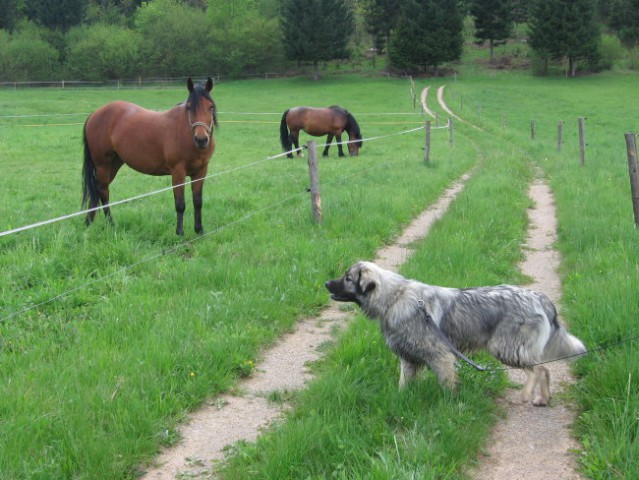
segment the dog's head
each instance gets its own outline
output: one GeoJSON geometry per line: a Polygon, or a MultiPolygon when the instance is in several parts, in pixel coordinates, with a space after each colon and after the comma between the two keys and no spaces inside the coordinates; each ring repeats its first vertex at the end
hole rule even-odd
{"type": "Polygon", "coordinates": [[[333,300],[343,302],[353,302],[361,306],[365,304],[371,293],[377,286],[379,281],[378,268],[374,263],[360,261],[349,268],[343,277],[326,281],[325,286],[330,293],[333,300]]]}

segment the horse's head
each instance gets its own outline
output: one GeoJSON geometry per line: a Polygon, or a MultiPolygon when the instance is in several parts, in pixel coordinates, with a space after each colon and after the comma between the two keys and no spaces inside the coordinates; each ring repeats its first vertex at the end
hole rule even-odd
{"type": "Polygon", "coordinates": [[[195,85],[190,77],[187,81],[187,86],[190,93],[186,103],[190,125],[193,135],[193,140],[196,147],[202,149],[206,149],[210,144],[212,139],[213,127],[217,126],[216,107],[210,93],[213,87],[213,80],[209,77],[205,85],[198,83],[195,85]]]}
{"type": "Polygon", "coordinates": [[[349,113],[347,111],[347,122],[346,129],[349,136],[349,143],[347,144],[350,156],[358,156],[359,151],[363,144],[361,132],[358,124],[354,117],[349,113]]]}

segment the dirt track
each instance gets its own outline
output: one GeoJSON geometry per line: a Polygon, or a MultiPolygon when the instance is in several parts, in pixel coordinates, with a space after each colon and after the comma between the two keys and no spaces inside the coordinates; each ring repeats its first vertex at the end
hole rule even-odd
{"type": "MultiPolygon", "coordinates": [[[[324,311],[319,318],[299,322],[294,332],[284,336],[276,346],[265,352],[253,376],[241,382],[238,389],[242,393],[236,396],[224,395],[214,398],[203,408],[192,415],[180,431],[182,439],[178,445],[163,452],[156,460],[156,467],[146,473],[144,480],[172,480],[176,478],[214,478],[214,464],[224,458],[224,447],[239,440],[255,440],[261,430],[281,415],[286,407],[277,407],[264,398],[269,392],[301,389],[310,377],[305,365],[319,357],[318,347],[331,339],[331,331],[348,321],[349,315],[332,306],[324,311]]],[[[539,408],[513,402],[518,391],[510,391],[502,403],[507,417],[497,425],[478,468],[468,475],[478,480],[554,479],[571,480],[580,478],[575,472],[576,461],[570,451],[579,447],[570,437],[569,428],[573,418],[569,408],[555,396],[549,407],[539,408]]],[[[556,233],[556,224],[552,194],[543,181],[539,180],[532,185],[529,193],[536,206],[531,210],[527,260],[521,266],[523,272],[535,280],[531,287],[543,291],[556,301],[560,299],[560,282],[556,272],[559,261],[558,255],[552,248],[556,233]]],[[[427,235],[432,224],[443,215],[470,175],[465,175],[448,189],[436,204],[430,207],[409,226],[393,245],[380,250],[375,261],[386,268],[396,269],[407,260],[411,252],[407,245],[427,235]]],[[[560,364],[552,364],[551,371],[553,393],[558,394],[562,383],[571,381],[567,368],[560,364]]],[[[427,104],[428,88],[421,95],[425,113],[431,114],[427,104]]],[[[444,111],[449,111],[443,100],[443,86],[438,92],[438,100],[444,111]]],[[[523,375],[516,371],[512,377],[517,384],[521,383],[523,375]]]]}

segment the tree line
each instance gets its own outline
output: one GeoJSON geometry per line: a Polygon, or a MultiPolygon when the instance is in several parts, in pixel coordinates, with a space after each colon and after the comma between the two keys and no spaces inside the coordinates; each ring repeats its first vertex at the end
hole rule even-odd
{"type": "Polygon", "coordinates": [[[269,72],[283,72],[301,65],[312,65],[316,76],[320,63],[333,60],[359,60],[370,52],[387,55],[388,67],[402,73],[435,73],[443,64],[460,59],[464,41],[471,40],[488,45],[490,63],[494,61],[494,48],[512,38],[515,31],[525,25],[527,42],[539,73],[546,73],[553,62],[564,62],[569,75],[575,75],[578,70],[597,70],[606,67],[606,51],[602,47],[602,32],[612,35],[625,48],[637,50],[639,42],[639,0],[147,0],[0,0],[0,79],[7,81],[68,79],[97,81],[128,78],[219,74],[231,76],[269,72]]]}

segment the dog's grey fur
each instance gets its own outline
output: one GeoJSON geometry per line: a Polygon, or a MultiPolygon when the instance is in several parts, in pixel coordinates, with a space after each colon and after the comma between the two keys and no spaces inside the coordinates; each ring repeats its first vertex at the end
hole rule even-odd
{"type": "Polygon", "coordinates": [[[506,285],[462,289],[434,286],[408,279],[369,262],[358,262],[349,269],[343,277],[325,282],[333,300],[358,304],[369,318],[379,320],[383,336],[390,349],[400,357],[400,387],[411,381],[423,366],[431,367],[441,384],[454,389],[457,382],[455,367],[457,349],[468,352],[484,349],[506,365],[524,369],[528,377],[522,391],[522,401],[532,401],[535,388],[540,385],[540,393],[532,403],[539,406],[547,405],[550,398],[549,372],[541,363],[584,353],[586,349],[581,341],[566,331],[558,322],[556,308],[548,297],[542,293],[516,286],[506,285]]]}

